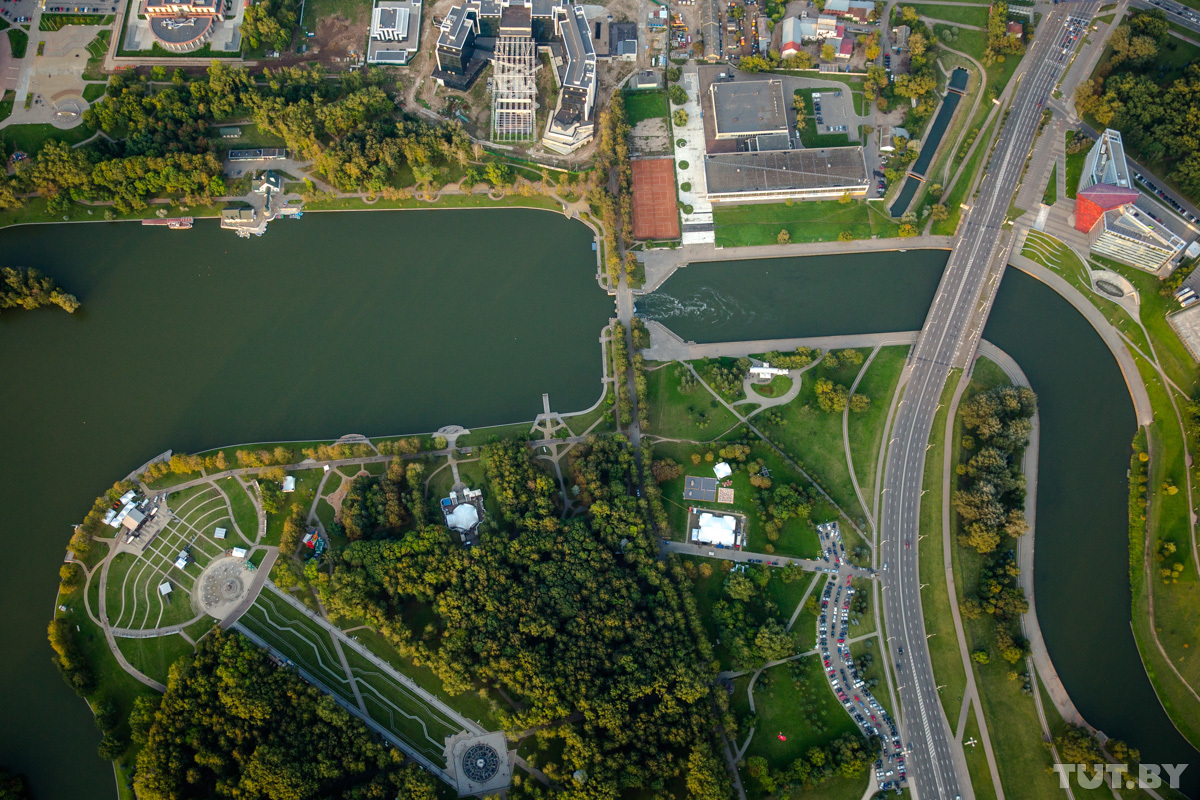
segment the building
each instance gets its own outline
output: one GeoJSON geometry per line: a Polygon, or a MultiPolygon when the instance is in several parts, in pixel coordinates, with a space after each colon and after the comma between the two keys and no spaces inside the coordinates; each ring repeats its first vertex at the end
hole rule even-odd
{"type": "Polygon", "coordinates": [[[911,33],[911,27],[902,24],[892,30],[893,38],[893,46],[898,50],[903,50],[907,49],[908,43],[908,39],[911,33]]]}
{"type": "MultiPolygon", "coordinates": [[[[541,143],[548,148],[560,153],[570,153],[590,141],[594,133],[595,125],[594,113],[598,79],[596,58],[588,31],[588,26],[582,5],[560,7],[554,19],[562,37],[564,59],[553,61],[559,78],[560,90],[555,110],[548,123],[541,143]]],[[[636,60],[636,25],[634,31],[632,56],[636,60]]]]}
{"type": "MultiPolygon", "coordinates": [[[[794,55],[800,51],[804,40],[805,28],[802,24],[801,19],[793,16],[784,18],[781,27],[781,43],[780,54],[784,59],[794,55]]],[[[815,35],[815,23],[810,23],[811,35],[815,35]]]]}
{"type": "Polygon", "coordinates": [[[1015,21],[1008,21],[1006,28],[1006,32],[1009,37],[1020,39],[1024,37],[1024,27],[1022,23],[1015,21]]]}
{"type": "Polygon", "coordinates": [[[145,514],[136,508],[130,508],[122,521],[122,525],[125,530],[130,533],[134,532],[146,519],[145,514]]]}
{"type": "Polygon", "coordinates": [[[231,549],[230,553],[233,557],[238,558],[245,559],[247,555],[247,549],[242,547],[235,547],[231,549]]]}
{"type": "Polygon", "coordinates": [[[459,534],[464,545],[470,545],[485,512],[481,490],[464,489],[451,491],[448,497],[441,499],[440,504],[446,526],[451,530],[459,534]]]}
{"type": "Polygon", "coordinates": [[[823,12],[845,18],[850,18],[860,23],[868,23],[876,10],[874,3],[867,0],[827,0],[823,12]]]}
{"type": "Polygon", "coordinates": [[[167,597],[173,592],[173,586],[169,581],[165,581],[158,586],[159,595],[163,597],[167,597]]]}
{"type": "Polygon", "coordinates": [[[296,484],[296,477],[293,475],[289,475],[284,478],[282,485],[282,492],[287,493],[295,492],[296,484]]]}
{"type": "Polygon", "coordinates": [[[143,0],[139,14],[149,20],[149,28],[155,43],[167,50],[178,53],[190,52],[201,48],[211,40],[216,23],[222,19],[222,0],[143,0]]]}
{"type": "Polygon", "coordinates": [[[652,70],[644,70],[636,73],[631,77],[629,85],[631,89],[638,90],[657,89],[662,87],[662,78],[660,73],[652,70]]]}
{"type": "Polygon", "coordinates": [[[288,157],[286,148],[258,148],[260,149],[240,150],[232,150],[228,152],[226,156],[227,160],[235,162],[245,161],[284,160],[288,157]]]}
{"type": "Polygon", "coordinates": [[[699,36],[699,44],[704,50],[697,49],[698,57],[711,61],[721,59],[720,0],[698,0],[700,13],[699,36]]]}
{"type": "Polygon", "coordinates": [[[844,29],[840,25],[838,32],[840,38],[827,39],[826,43],[830,45],[834,48],[834,55],[835,59],[849,60],[853,54],[854,40],[853,36],[844,35],[844,29]]]}
{"type": "Polygon", "coordinates": [[[772,39],[772,32],[770,24],[770,18],[765,15],[761,14],[757,16],[756,22],[757,42],[759,50],[763,53],[769,52],[772,39]]]}
{"type": "Polygon", "coordinates": [[[185,569],[190,561],[190,555],[186,549],[180,551],[174,563],[174,566],[179,569],[185,569]]]}
{"type": "Polygon", "coordinates": [[[786,133],[789,128],[783,94],[782,83],[779,79],[724,82],[713,82],[710,87],[710,96],[717,139],[745,138],[763,134],[786,133]]]}
{"type": "Polygon", "coordinates": [[[613,22],[608,24],[607,54],[612,58],[627,61],[636,61],[638,49],[637,24],[632,22],[613,22]]]}
{"type": "MultiPolygon", "coordinates": [[[[1076,229],[1087,234],[1091,251],[1154,273],[1177,262],[1187,243],[1185,237],[1194,238],[1187,226],[1179,225],[1180,230],[1174,230],[1157,215],[1166,209],[1158,209],[1135,188],[1131,179],[1120,133],[1112,129],[1106,129],[1091,148],[1085,160],[1077,192],[1074,217],[1076,229]]],[[[1175,219],[1167,212],[1167,218],[1175,219]]]]}
{"type": "Polygon", "coordinates": [[[236,126],[223,126],[218,128],[218,134],[223,138],[229,139],[236,138],[240,138],[241,134],[241,128],[236,126]]]}
{"type": "Polygon", "coordinates": [[[227,529],[222,527],[217,527],[214,532],[214,539],[219,540],[224,540],[227,535],[227,529]]]}
{"type": "MultiPolygon", "coordinates": [[[[536,74],[538,51],[548,53],[560,91],[556,106],[541,142],[560,153],[572,152],[593,137],[597,83],[597,58],[591,29],[581,5],[570,5],[564,0],[469,0],[451,8],[441,23],[435,49],[436,67],[432,74],[440,85],[466,91],[489,62],[493,64],[492,95],[492,135],[494,139],[528,139],[534,135],[537,99],[536,74]]],[[[632,23],[610,23],[610,38],[616,35],[618,52],[636,54],[636,25],[632,23]]]]}
{"type": "Polygon", "coordinates": [[[863,146],[706,154],[704,165],[708,197],[713,203],[757,200],[824,199],[838,198],[848,193],[852,196],[865,196],[870,184],[863,146]]]}
{"type": "Polygon", "coordinates": [[[375,0],[372,16],[367,51],[367,63],[401,65],[406,65],[418,49],[422,7],[422,0],[375,0]]]}

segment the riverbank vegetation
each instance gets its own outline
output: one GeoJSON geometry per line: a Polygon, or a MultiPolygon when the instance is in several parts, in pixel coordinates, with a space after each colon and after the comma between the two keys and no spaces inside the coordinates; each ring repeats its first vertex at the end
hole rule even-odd
{"type": "Polygon", "coordinates": [[[3,282],[0,286],[0,309],[19,308],[29,310],[47,306],[57,306],[70,313],[74,313],[81,305],[75,296],[62,290],[53,279],[32,268],[18,268],[4,267],[0,272],[3,282]]]}

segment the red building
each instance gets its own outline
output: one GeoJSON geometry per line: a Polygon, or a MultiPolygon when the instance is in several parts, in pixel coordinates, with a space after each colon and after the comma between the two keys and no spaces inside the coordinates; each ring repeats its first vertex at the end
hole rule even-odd
{"type": "Polygon", "coordinates": [[[1138,190],[1101,183],[1097,183],[1078,192],[1076,199],[1075,214],[1075,228],[1083,232],[1090,232],[1106,211],[1115,210],[1138,199],[1138,190]]]}

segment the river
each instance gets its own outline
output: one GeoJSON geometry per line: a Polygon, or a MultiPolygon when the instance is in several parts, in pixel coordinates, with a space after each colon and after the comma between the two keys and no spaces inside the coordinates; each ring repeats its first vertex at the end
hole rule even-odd
{"type": "MultiPolygon", "coordinates": [[[[1142,667],[1130,629],[1130,592],[1128,583],[1127,468],[1136,423],[1131,400],[1114,358],[1087,321],[1054,291],[1011,267],[1004,278],[984,336],[1016,359],[1038,395],[1041,426],[1034,585],[1041,628],[1056,669],[1080,713],[1094,726],[1139,748],[1144,762],[1193,764],[1183,775],[1188,795],[1200,797],[1200,756],[1174,729],[1156,697],[1142,667]]],[[[684,338],[700,342],[919,329],[922,324],[947,255],[943,250],[899,253],[694,264],[672,276],[655,294],[638,302],[639,313],[662,322],[684,338]]]]}
{"type": "Polygon", "coordinates": [[[319,214],[273,224],[263,238],[241,240],[208,219],[183,233],[125,223],[21,227],[0,231],[1,265],[39,267],[80,298],[84,307],[72,317],[53,309],[0,315],[0,358],[5,378],[0,440],[6,449],[0,483],[0,542],[10,564],[1,583],[0,766],[28,774],[38,800],[114,797],[112,771],[94,752],[99,738],[87,708],[55,674],[45,636],[64,546],[94,497],[134,467],[167,448],[189,451],[247,441],[329,438],[352,432],[376,435],[429,431],[446,424],[485,425],[531,419],[542,410],[541,394],[548,391],[554,410],[577,412],[601,397],[599,333],[613,312],[612,300],[596,286],[591,230],[548,212],[510,209],[319,214]]]}

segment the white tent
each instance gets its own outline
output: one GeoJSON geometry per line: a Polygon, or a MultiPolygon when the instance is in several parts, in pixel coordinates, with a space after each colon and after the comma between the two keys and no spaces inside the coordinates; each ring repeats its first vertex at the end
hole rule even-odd
{"type": "Polygon", "coordinates": [[[296,478],[293,476],[285,476],[282,486],[282,491],[286,493],[294,492],[296,483],[296,478]]]}
{"type": "Polygon", "coordinates": [[[174,590],[170,582],[164,582],[158,586],[158,590],[160,595],[165,596],[169,594],[174,590]]]}
{"type": "Polygon", "coordinates": [[[714,474],[719,479],[723,479],[729,477],[732,473],[732,469],[726,462],[717,462],[714,467],[714,474]]]}
{"type": "Polygon", "coordinates": [[[241,558],[245,558],[247,554],[247,549],[239,547],[235,547],[231,549],[231,553],[234,557],[241,558]]]}
{"type": "Polygon", "coordinates": [[[214,534],[214,538],[218,540],[222,540],[226,538],[227,533],[227,529],[222,527],[216,527],[214,534]]]}
{"type": "Polygon", "coordinates": [[[699,527],[693,530],[693,539],[701,544],[718,544],[730,547],[736,543],[736,533],[737,519],[731,516],[706,513],[699,514],[699,527]]]}
{"type": "Polygon", "coordinates": [[[455,507],[451,513],[447,515],[447,524],[453,530],[460,532],[466,532],[472,529],[479,521],[478,511],[474,505],[465,503],[455,507]]]}

